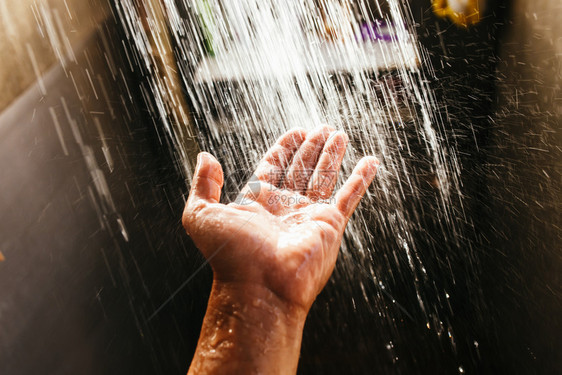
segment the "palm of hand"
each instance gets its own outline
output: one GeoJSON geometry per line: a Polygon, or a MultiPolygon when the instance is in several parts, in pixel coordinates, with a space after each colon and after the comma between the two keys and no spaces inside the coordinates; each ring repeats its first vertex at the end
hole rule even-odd
{"type": "Polygon", "coordinates": [[[362,160],[334,199],[328,202],[322,200],[331,196],[347,143],[346,135],[325,126],[308,134],[299,129],[288,132],[270,149],[255,171],[256,180],[244,188],[236,202],[226,205],[218,203],[223,180],[220,164],[209,153],[200,156],[191,191],[183,217],[184,226],[197,246],[213,267],[215,279],[230,283],[257,284],[265,287],[286,301],[308,308],[329,278],[334,267],[345,225],[374,176],[376,159],[369,157],[362,160]]]}

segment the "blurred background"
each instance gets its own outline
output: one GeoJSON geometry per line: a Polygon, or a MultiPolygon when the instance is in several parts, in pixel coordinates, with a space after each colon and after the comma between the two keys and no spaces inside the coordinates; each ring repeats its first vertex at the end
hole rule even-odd
{"type": "MultiPolygon", "coordinates": [[[[115,2],[104,0],[0,1],[0,201],[0,374],[111,374],[115,373],[186,374],[195,347],[211,284],[211,272],[181,227],[180,218],[187,192],[190,164],[200,145],[192,124],[189,101],[180,83],[171,92],[172,100],[179,104],[174,119],[184,127],[182,165],[174,152],[177,142],[165,130],[166,122],[156,108],[161,104],[151,95],[150,78],[126,25],[127,16],[115,2]]],[[[431,63],[430,85],[458,149],[464,204],[470,224],[453,263],[446,265],[454,276],[447,320],[441,335],[412,319],[390,302],[385,308],[397,321],[389,323],[360,296],[365,290],[332,282],[318,298],[305,328],[299,374],[439,373],[490,373],[555,374],[562,368],[562,229],[561,210],[562,26],[559,21],[562,5],[559,1],[489,0],[476,24],[437,10],[429,0],[410,1],[411,21],[424,57],[431,63]],[[479,265],[477,272],[465,265],[466,258],[479,265]]],[[[144,51],[155,63],[164,82],[179,82],[173,56],[163,51],[144,51]]],[[[154,12],[155,1],[127,3],[139,14],[154,12]]],[[[399,279],[393,288],[409,311],[407,287],[402,293],[399,279]]],[[[134,27],[162,30],[163,25],[148,23],[134,27]]]]}

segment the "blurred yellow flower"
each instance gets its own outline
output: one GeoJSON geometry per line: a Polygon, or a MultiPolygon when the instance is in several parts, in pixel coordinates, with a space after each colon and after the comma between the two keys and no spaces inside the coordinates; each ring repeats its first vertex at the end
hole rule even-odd
{"type": "Polygon", "coordinates": [[[485,0],[433,0],[432,4],[434,13],[439,17],[451,19],[454,23],[460,26],[465,27],[478,23],[484,10],[485,0]]]}

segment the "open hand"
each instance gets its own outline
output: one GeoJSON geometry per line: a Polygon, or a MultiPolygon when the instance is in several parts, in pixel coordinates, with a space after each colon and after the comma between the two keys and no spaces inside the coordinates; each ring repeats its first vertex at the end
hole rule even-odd
{"type": "Polygon", "coordinates": [[[324,125],[309,132],[302,129],[293,129],[282,135],[269,150],[259,164],[250,182],[244,187],[236,201],[227,205],[219,203],[223,181],[222,167],[210,153],[200,153],[189,196],[183,215],[183,224],[187,232],[213,268],[215,282],[238,285],[241,289],[248,285],[250,291],[257,286],[265,288],[273,293],[286,303],[300,307],[307,311],[328,280],[334,268],[346,224],[375,176],[378,162],[373,156],[365,157],[357,165],[341,189],[332,197],[335,184],[348,141],[347,134],[324,125]]]}

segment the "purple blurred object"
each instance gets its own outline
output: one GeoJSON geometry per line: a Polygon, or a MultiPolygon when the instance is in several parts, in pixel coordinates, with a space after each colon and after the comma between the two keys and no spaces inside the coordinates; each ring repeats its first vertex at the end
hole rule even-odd
{"type": "Polygon", "coordinates": [[[364,22],[361,26],[361,36],[357,39],[361,38],[363,42],[364,41],[371,41],[382,40],[387,42],[392,40],[393,36],[391,30],[386,21],[382,20],[377,20],[372,22],[364,22]]]}

